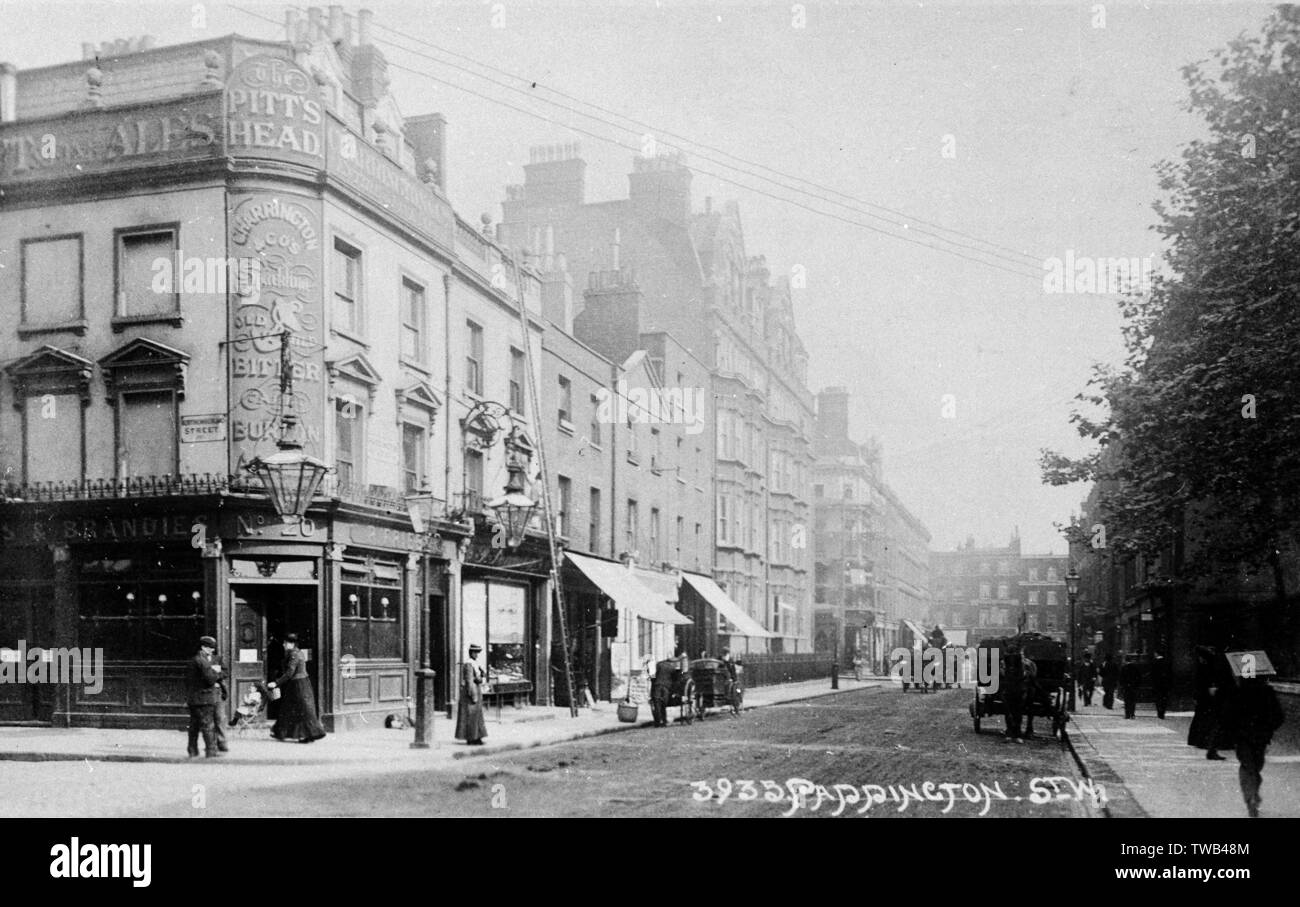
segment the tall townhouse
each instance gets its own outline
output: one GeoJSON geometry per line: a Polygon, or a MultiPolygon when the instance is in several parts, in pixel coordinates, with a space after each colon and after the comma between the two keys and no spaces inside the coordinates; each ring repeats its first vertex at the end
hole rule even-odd
{"type": "MultiPolygon", "coordinates": [[[[691,210],[691,173],[677,154],[635,158],[627,199],[590,203],[585,200],[585,164],[574,145],[533,147],[523,185],[509,187],[503,207],[502,237],[509,249],[538,248],[548,240],[566,255],[571,271],[576,275],[634,273],[642,299],[640,331],[668,334],[711,370],[707,385],[713,442],[713,561],[707,570],[727,599],[738,604],[748,633],[738,633],[735,620],[725,626],[738,644],[782,651],[810,651],[812,591],[807,477],[811,464],[812,399],[806,388],[807,356],[795,333],[787,283],[772,283],[763,261],[746,257],[738,207],[733,203],[716,212],[708,200],[702,213],[691,210]],[[780,486],[774,491],[768,479],[774,462],[781,471],[780,486]]],[[[603,333],[616,326],[579,306],[574,318],[577,337],[608,356],[603,333]]]]}
{"type": "Polygon", "coordinates": [[[921,623],[930,609],[929,531],[910,513],[883,479],[878,445],[851,440],[848,428],[849,393],[845,387],[830,387],[818,393],[816,459],[812,472],[815,532],[817,651],[832,652],[838,644],[841,658],[858,657],[881,671],[891,650],[921,634],[921,623]]]}
{"type": "Polygon", "coordinates": [[[545,702],[550,690],[549,548],[536,524],[517,547],[502,549],[490,504],[506,483],[507,446],[535,479],[531,412],[506,417],[480,404],[512,400],[519,349],[541,374],[541,283],[530,270],[519,271],[492,239],[457,218],[446,196],[443,121],[437,114],[403,118],[388,90],[387,62],[369,38],[370,13],[287,14],[283,42],[226,37],[174,46],[87,47],[84,60],[21,72],[0,65],[0,644],[100,648],[107,666],[102,692],[74,685],[30,685],[0,690],[0,718],[65,724],[173,726],[185,719],[183,668],[201,633],[215,636],[233,682],[229,706],[278,668],[285,634],[298,634],[326,726],[339,729],[407,710],[417,667],[435,669],[437,705],[450,709],[459,662],[472,641],[484,646],[493,695],[545,702]],[[331,470],[303,517],[282,521],[248,464],[276,453],[291,420],[305,451],[331,470]]]}

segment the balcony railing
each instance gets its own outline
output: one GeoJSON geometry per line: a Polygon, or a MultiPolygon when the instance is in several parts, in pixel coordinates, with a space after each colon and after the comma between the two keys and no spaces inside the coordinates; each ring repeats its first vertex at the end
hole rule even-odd
{"type": "MultiPolygon", "coordinates": [[[[244,490],[232,485],[232,477],[207,473],[182,475],[140,476],[118,479],[105,479],[59,482],[4,483],[0,488],[0,497],[7,502],[49,502],[151,497],[186,496],[217,494],[226,490],[244,490]]],[[[259,491],[261,487],[257,480],[252,480],[259,491]]]]}

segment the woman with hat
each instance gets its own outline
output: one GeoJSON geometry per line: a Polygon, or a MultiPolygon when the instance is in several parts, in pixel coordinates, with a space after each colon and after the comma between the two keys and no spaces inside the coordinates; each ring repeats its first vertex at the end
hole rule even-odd
{"type": "Polygon", "coordinates": [[[316,713],[316,707],[306,664],[306,656],[298,647],[298,638],[296,633],[289,633],[284,636],[285,668],[280,677],[266,685],[268,689],[281,689],[282,695],[279,705],[279,716],[272,729],[272,735],[279,740],[295,739],[302,743],[310,743],[324,737],[326,733],[316,713]]]}
{"type": "Polygon", "coordinates": [[[482,646],[473,643],[468,650],[468,659],[462,666],[462,677],[459,698],[455,738],[466,740],[468,745],[483,745],[483,738],[486,734],[482,700],[482,688],[485,678],[484,671],[477,665],[477,657],[482,651],[482,646]]]}

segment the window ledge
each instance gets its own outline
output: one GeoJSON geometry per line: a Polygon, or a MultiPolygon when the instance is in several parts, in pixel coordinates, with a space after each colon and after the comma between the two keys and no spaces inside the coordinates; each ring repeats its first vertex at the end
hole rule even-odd
{"type": "Polygon", "coordinates": [[[570,436],[575,435],[575,427],[571,422],[563,417],[560,417],[558,421],[558,426],[560,431],[570,436]]]}
{"type": "Polygon", "coordinates": [[[640,461],[639,456],[629,450],[626,454],[626,460],[630,465],[640,466],[640,461]]]}
{"type": "Polygon", "coordinates": [[[81,319],[55,324],[38,325],[34,324],[20,324],[17,329],[18,335],[22,339],[45,334],[64,333],[74,333],[84,337],[88,330],[88,321],[81,319]]]}
{"type": "Polygon", "coordinates": [[[369,344],[358,335],[346,330],[331,325],[331,333],[357,344],[367,351],[371,348],[369,344]]]}
{"type": "Polygon", "coordinates": [[[433,371],[432,366],[425,364],[407,357],[401,357],[399,361],[401,365],[416,371],[429,378],[433,378],[433,371]]]}
{"type": "Polygon", "coordinates": [[[116,334],[128,328],[136,326],[164,324],[179,328],[183,326],[184,317],[178,312],[170,314],[163,314],[128,316],[114,316],[111,322],[112,329],[116,334]]]}

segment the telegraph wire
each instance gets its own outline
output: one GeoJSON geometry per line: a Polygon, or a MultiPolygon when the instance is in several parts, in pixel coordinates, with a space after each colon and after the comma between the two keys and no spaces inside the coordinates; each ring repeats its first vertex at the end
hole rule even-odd
{"type": "MultiPolygon", "coordinates": [[[[745,190],[852,226],[856,226],[881,235],[1002,271],[1018,277],[1040,281],[1041,274],[1012,269],[992,261],[972,257],[942,246],[937,246],[857,220],[847,218],[832,212],[812,207],[797,200],[780,196],[696,165],[690,165],[692,170],[745,190]]],[[[640,153],[641,149],[617,140],[512,104],[415,68],[389,61],[391,67],[472,95],[480,99],[568,130],[635,153],[640,153]]],[[[857,211],[857,213],[884,221],[896,227],[934,237],[940,241],[966,248],[979,254],[999,257],[1006,260],[1006,256],[986,250],[973,247],[921,230],[912,230],[911,225],[897,223],[869,212],[857,211]]],[[[786,185],[766,177],[699,155],[704,158],[736,172],[772,183],[790,191],[846,208],[850,206],[815,196],[808,191],[786,185]]],[[[591,115],[530,94],[529,97],[558,106],[577,114],[606,124],[626,133],[626,128],[591,115]]],[[[232,4],[234,9],[273,25],[280,25],[278,21],[232,4]]],[[[463,68],[393,44],[396,49],[416,54],[457,69],[463,68]]],[[[488,78],[466,70],[461,70],[479,78],[488,78]]],[[[508,90],[521,91],[511,86],[504,85],[508,90]]],[[[502,83],[487,79],[497,85],[502,83]]]]}

